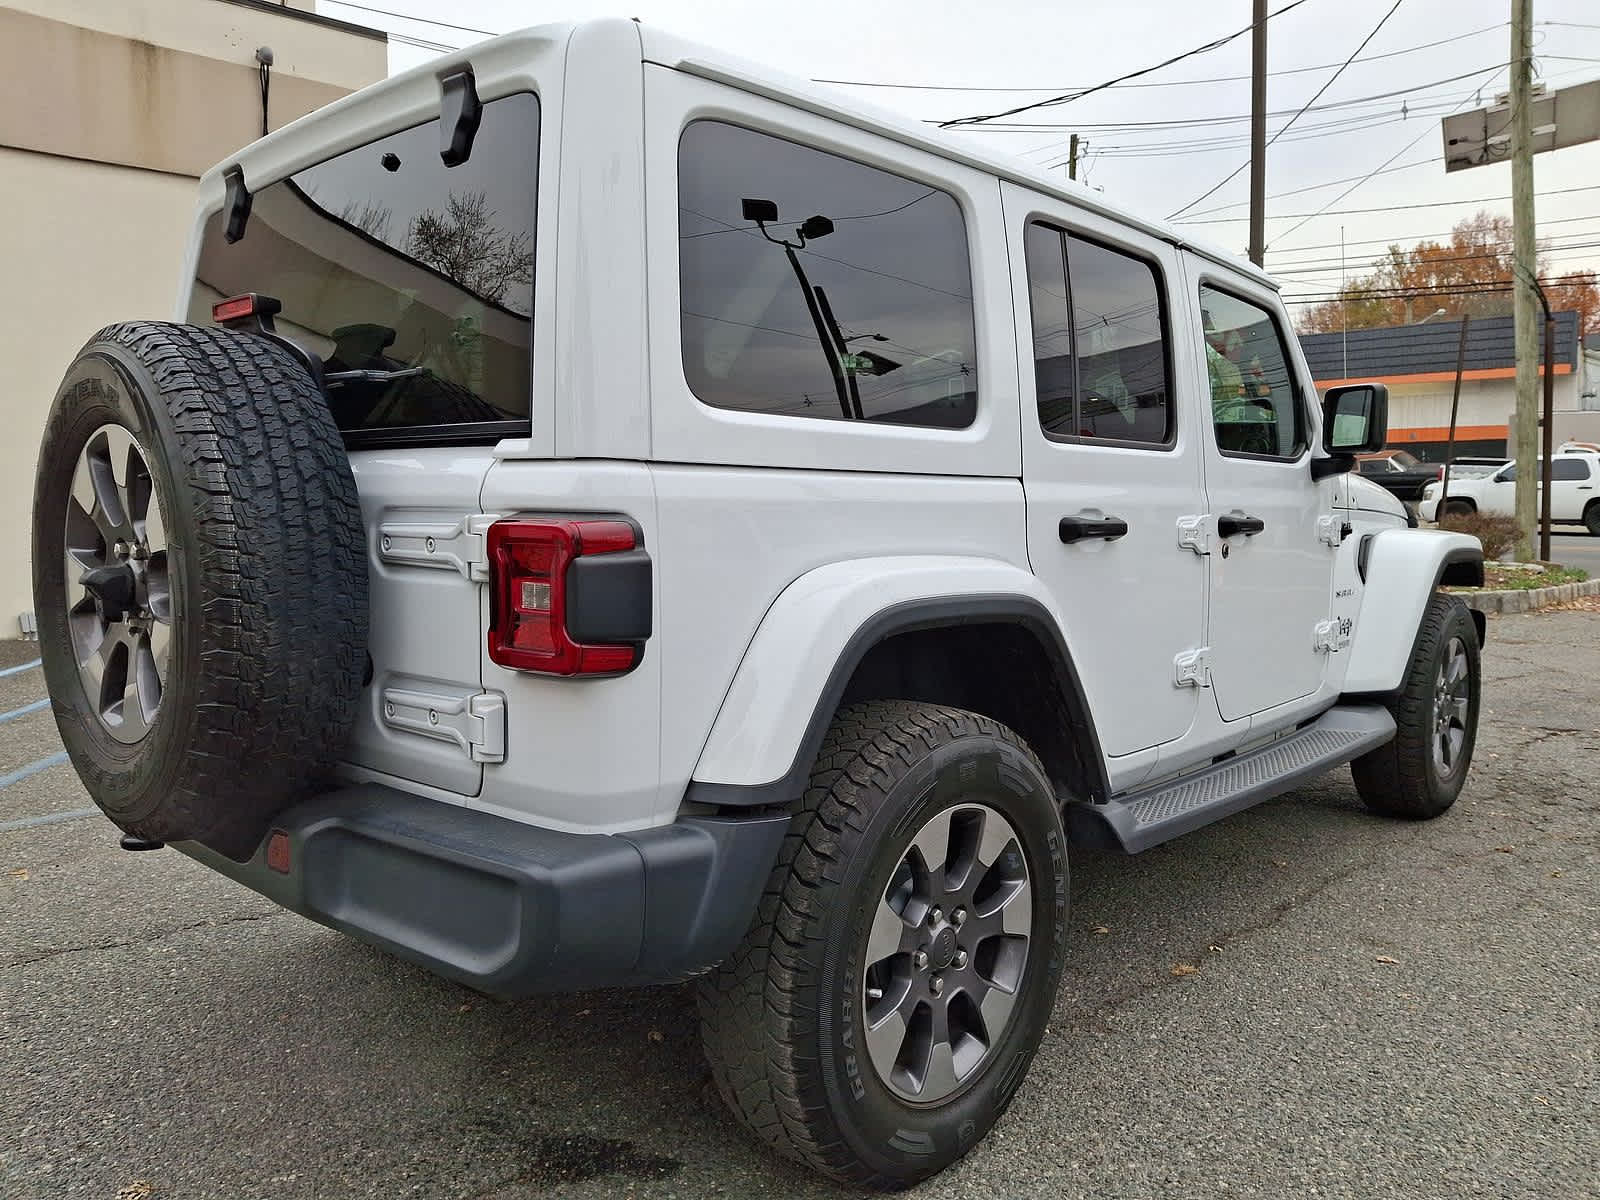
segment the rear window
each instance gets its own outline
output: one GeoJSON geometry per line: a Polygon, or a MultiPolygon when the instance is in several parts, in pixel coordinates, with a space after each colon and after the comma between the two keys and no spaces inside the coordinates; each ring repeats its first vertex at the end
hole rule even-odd
{"type": "Polygon", "coordinates": [[[244,238],[230,245],[223,237],[224,213],[212,214],[205,226],[188,319],[211,325],[211,307],[219,299],[249,291],[280,300],[277,329],[323,358],[328,372],[365,371],[365,377],[329,382],[333,416],[352,442],[489,440],[528,432],[539,103],[531,93],[486,102],[469,161],[449,169],[441,162],[438,120],[393,134],[298,172],[255,192],[244,238]]]}
{"type": "Polygon", "coordinates": [[[689,386],[700,400],[713,407],[760,413],[958,429],[971,425],[976,412],[977,372],[971,277],[965,222],[956,199],[944,190],[767,134],[711,120],[688,125],[679,149],[679,228],[683,365],[689,386]]]}

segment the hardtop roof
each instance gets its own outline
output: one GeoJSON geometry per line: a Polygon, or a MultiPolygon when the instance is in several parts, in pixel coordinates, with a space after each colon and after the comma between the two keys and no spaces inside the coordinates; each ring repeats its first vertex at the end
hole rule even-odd
{"type": "Polygon", "coordinates": [[[1124,223],[1276,289],[1276,280],[1249,261],[1213,243],[1195,239],[1167,221],[1142,215],[1083,184],[1053,176],[1025,160],[977,145],[968,137],[913,120],[891,110],[863,102],[837,88],[797,77],[639,22],[644,61],[700,76],[800,107],[984,171],[1124,223]]]}

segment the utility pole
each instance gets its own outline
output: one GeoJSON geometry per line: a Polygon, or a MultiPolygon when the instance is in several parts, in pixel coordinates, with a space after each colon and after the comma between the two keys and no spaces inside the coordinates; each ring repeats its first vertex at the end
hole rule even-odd
{"type": "Polygon", "coordinates": [[[1251,145],[1250,164],[1249,259],[1259,267],[1264,263],[1264,234],[1266,123],[1267,0],[1253,0],[1251,145]]]}
{"type": "Polygon", "coordinates": [[[1532,560],[1538,478],[1538,327],[1536,322],[1537,254],[1533,172],[1533,145],[1530,103],[1532,82],[1531,43],[1532,0],[1512,0],[1510,78],[1514,255],[1515,400],[1512,453],[1518,464],[1514,497],[1515,520],[1518,528],[1516,552],[1520,561],[1532,560]]]}
{"type": "Polygon", "coordinates": [[[1079,134],[1073,133],[1070,137],[1069,150],[1068,171],[1069,179],[1077,180],[1077,173],[1080,139],[1079,134]]]}

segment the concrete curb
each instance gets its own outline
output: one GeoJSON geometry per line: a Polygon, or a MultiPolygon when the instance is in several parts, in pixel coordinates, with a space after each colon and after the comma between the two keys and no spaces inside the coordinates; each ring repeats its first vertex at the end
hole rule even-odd
{"type": "Polygon", "coordinates": [[[1477,592],[1454,592],[1468,607],[1489,614],[1519,613],[1538,610],[1551,605],[1563,603],[1582,597],[1600,595],[1600,579],[1569,583],[1538,589],[1481,591],[1477,592]]]}

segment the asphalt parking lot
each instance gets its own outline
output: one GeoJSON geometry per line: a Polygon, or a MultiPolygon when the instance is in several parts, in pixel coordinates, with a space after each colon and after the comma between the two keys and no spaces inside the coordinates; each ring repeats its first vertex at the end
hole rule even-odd
{"type": "MultiPolygon", "coordinates": [[[[1079,854],[1073,865],[1072,961],[1044,1047],[1007,1117],[970,1158],[914,1193],[919,1196],[1593,1196],[1600,1191],[1600,855],[1594,784],[1600,772],[1600,612],[1556,611],[1491,619],[1482,738],[1469,789],[1449,815],[1419,826],[1365,816],[1345,772],[1137,859],[1079,854]]],[[[65,764],[47,764],[61,748],[44,708],[41,673],[25,668],[0,679],[0,1195],[26,1198],[361,1197],[839,1196],[840,1192],[756,1149],[722,1112],[700,1061],[691,996],[685,987],[494,1002],[388,958],[276,908],[175,853],[124,854],[65,764]]],[[[0,642],[0,671],[26,663],[35,648],[0,642]]]]}

